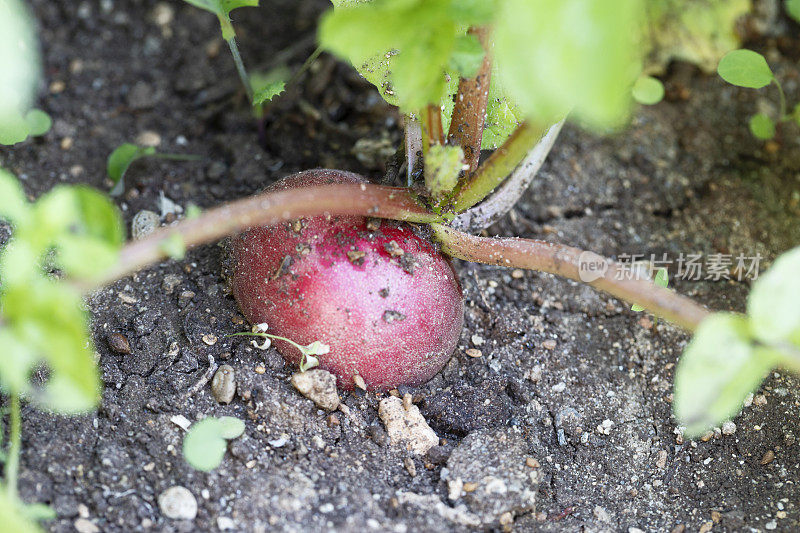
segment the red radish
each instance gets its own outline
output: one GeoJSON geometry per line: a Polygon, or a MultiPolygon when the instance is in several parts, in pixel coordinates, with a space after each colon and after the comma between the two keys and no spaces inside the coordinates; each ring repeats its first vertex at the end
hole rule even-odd
{"type": "MultiPolygon", "coordinates": [[[[232,282],[233,292],[246,318],[254,324],[267,322],[270,332],[304,345],[319,341],[330,346],[330,353],[319,356],[320,366],[336,375],[342,388],[353,389],[355,375],[360,375],[368,387],[381,390],[423,383],[439,372],[454,350],[463,324],[463,299],[460,284],[448,259],[439,253],[429,241],[416,234],[408,224],[354,216],[320,216],[278,225],[253,229],[236,238],[233,243],[234,271],[232,282]]],[[[364,182],[364,178],[356,174],[333,170],[310,170],[287,177],[272,188],[277,190],[322,184],[364,182]]],[[[300,351],[286,342],[275,341],[278,349],[288,361],[298,365],[302,358],[300,351]]]]}

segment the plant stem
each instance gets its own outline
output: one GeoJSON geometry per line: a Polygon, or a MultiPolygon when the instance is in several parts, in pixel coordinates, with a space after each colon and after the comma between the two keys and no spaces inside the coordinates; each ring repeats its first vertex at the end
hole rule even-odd
{"type": "Polygon", "coordinates": [[[10,394],[10,423],[9,448],[5,468],[5,479],[7,495],[10,500],[16,501],[18,497],[17,489],[17,485],[19,462],[19,458],[21,447],[21,425],[20,402],[18,394],[10,394]]]}
{"type": "Polygon", "coordinates": [[[307,71],[313,63],[320,55],[323,51],[323,47],[318,46],[312,53],[304,62],[298,70],[299,71],[295,72],[286,84],[287,87],[293,85],[305,71],[307,71]]]}
{"type": "Polygon", "coordinates": [[[407,186],[411,188],[416,175],[422,169],[417,167],[417,162],[421,161],[423,150],[422,132],[420,122],[411,115],[404,116],[405,142],[405,147],[407,166],[407,186]]]}
{"type": "Polygon", "coordinates": [[[88,291],[107,284],[132,273],[145,266],[168,258],[163,245],[177,235],[182,239],[187,248],[219,239],[255,226],[271,225],[304,217],[324,215],[359,215],[422,223],[438,222],[442,219],[418,204],[414,197],[407,189],[369,184],[335,184],[267,192],[205,211],[199,218],[187,219],[175,225],[158,230],[144,239],[129,243],[121,250],[117,264],[100,278],[78,286],[81,290],[88,291]]]}
{"type": "Polygon", "coordinates": [[[476,36],[484,47],[485,53],[482,64],[475,77],[460,79],[447,140],[449,144],[461,145],[465,155],[465,162],[469,167],[467,173],[473,173],[478,167],[487,107],[489,86],[491,81],[491,73],[492,63],[489,51],[489,32],[487,28],[473,28],[468,32],[476,36]]]}
{"type": "Polygon", "coordinates": [[[253,90],[249,78],[234,37],[231,37],[227,42],[231,52],[239,76],[244,86],[250,103],[252,104],[253,100],[253,90]]]}
{"type": "Polygon", "coordinates": [[[423,133],[425,137],[426,143],[425,147],[435,144],[444,144],[444,136],[441,115],[441,110],[439,106],[434,104],[429,104],[422,113],[423,119],[423,133]]]}
{"type": "Polygon", "coordinates": [[[787,107],[785,94],[781,84],[780,83],[777,78],[772,78],[778,90],[779,94],[780,101],[779,114],[779,121],[785,120],[786,116],[787,107]]]}
{"type": "Polygon", "coordinates": [[[541,138],[547,130],[524,121],[501,146],[459,187],[453,201],[453,207],[456,213],[462,212],[478,203],[490,194],[524,159],[541,138]]]}
{"type": "Polygon", "coordinates": [[[148,157],[156,159],[173,160],[178,161],[197,161],[203,159],[203,156],[199,155],[191,154],[184,154],[162,153],[156,153],[151,155],[147,156],[148,157]]]}
{"type": "Polygon", "coordinates": [[[479,203],[456,216],[450,225],[455,229],[472,233],[476,233],[497,221],[509,211],[519,200],[528,188],[553,146],[564,123],[563,120],[551,126],[544,136],[528,154],[507,179],[506,179],[479,203]]]}
{"type": "Polygon", "coordinates": [[[432,224],[435,236],[443,244],[443,251],[454,257],[474,262],[542,271],[583,282],[623,300],[639,305],[656,315],[672,322],[690,331],[694,331],[703,319],[709,315],[709,311],[690,299],[668,289],[657,286],[649,280],[636,278],[630,269],[619,263],[604,259],[595,254],[572,247],[538,240],[511,238],[489,238],[473,236],[439,224],[432,224]],[[588,271],[584,269],[582,278],[581,267],[590,263],[597,265],[606,264],[606,269],[588,271]]]}

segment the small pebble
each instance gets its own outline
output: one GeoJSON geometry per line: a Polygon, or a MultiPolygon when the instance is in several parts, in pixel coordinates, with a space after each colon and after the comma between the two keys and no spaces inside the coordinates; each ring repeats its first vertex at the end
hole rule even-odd
{"type": "Polygon", "coordinates": [[[482,357],[482,353],[481,350],[474,348],[470,348],[465,351],[466,355],[472,358],[478,358],[482,357]]]}
{"type": "Polygon", "coordinates": [[[668,457],[668,452],[665,450],[660,450],[657,457],[656,464],[657,468],[661,469],[665,469],[667,461],[668,457]]]}
{"type": "Polygon", "coordinates": [[[526,460],[526,465],[531,468],[540,468],[541,465],[537,459],[530,457],[529,456],[526,460]]]}
{"type": "Polygon", "coordinates": [[[522,279],[524,276],[524,271],[521,269],[514,269],[511,273],[511,277],[514,279],[522,279]]]}
{"type": "Polygon", "coordinates": [[[331,411],[337,409],[340,403],[336,385],[336,378],[330,373],[321,369],[314,369],[304,372],[298,372],[292,375],[291,383],[302,395],[311,400],[320,408],[331,411]]]}
{"type": "Polygon", "coordinates": [[[698,530],[698,533],[707,533],[712,530],[713,526],[714,525],[712,521],[705,521],[698,530]]]}
{"type": "Polygon", "coordinates": [[[75,529],[79,533],[99,533],[100,531],[97,525],[85,518],[77,518],[73,524],[75,529]]]}
{"type": "Polygon", "coordinates": [[[211,387],[212,393],[217,402],[223,404],[228,404],[233,400],[236,390],[235,370],[229,365],[223,365],[219,367],[212,380],[211,387]]]}
{"type": "Polygon", "coordinates": [[[727,421],[723,423],[721,430],[723,435],[727,435],[728,436],[733,435],[736,431],[736,424],[731,421],[727,421]]]}
{"type": "Polygon", "coordinates": [[[121,354],[131,354],[131,347],[129,342],[127,338],[120,333],[116,332],[111,334],[108,338],[109,345],[114,352],[121,354]]]}
{"type": "Polygon", "coordinates": [[[479,335],[472,335],[471,338],[472,343],[476,346],[480,346],[484,344],[484,338],[479,335]]]}
{"type": "Polygon", "coordinates": [[[770,450],[768,450],[763,456],[760,461],[761,466],[762,465],[766,465],[770,463],[775,459],[775,455],[774,451],[770,450]]]}
{"type": "Polygon", "coordinates": [[[61,149],[67,151],[65,150],[70,150],[73,145],[73,141],[72,137],[65,137],[61,140],[60,145],[61,149]]]}
{"type": "Polygon", "coordinates": [[[266,368],[262,365],[259,365],[255,367],[255,372],[258,374],[263,374],[266,372],[266,368]]]}
{"type": "Polygon", "coordinates": [[[760,394],[755,396],[753,400],[753,404],[757,406],[763,406],[768,404],[766,397],[762,394],[760,394]]]}
{"type": "Polygon", "coordinates": [[[355,386],[362,390],[366,391],[367,387],[363,377],[358,374],[355,374],[353,378],[355,386]]]}
{"type": "Polygon", "coordinates": [[[463,484],[463,491],[468,493],[473,492],[478,488],[478,484],[474,482],[467,482],[463,484]]]}
{"type": "Polygon", "coordinates": [[[142,210],[135,215],[131,223],[131,232],[133,240],[139,240],[153,233],[158,227],[160,223],[160,218],[158,214],[152,211],[146,210],[142,210]]]}
{"type": "Polygon", "coordinates": [[[406,469],[411,477],[415,477],[417,474],[416,466],[414,462],[410,457],[406,457],[403,462],[406,469]]]}
{"type": "Polygon", "coordinates": [[[777,522],[774,520],[770,520],[772,521],[767,522],[764,527],[768,530],[773,530],[777,529],[777,522]]]}
{"type": "Polygon", "coordinates": [[[217,518],[217,526],[221,531],[232,530],[236,530],[236,525],[233,519],[229,517],[221,516],[217,518]]]}
{"type": "Polygon", "coordinates": [[[197,501],[191,492],[183,486],[173,486],[163,492],[158,498],[158,503],[162,513],[168,518],[176,520],[192,520],[196,517],[198,509],[197,501]]]}
{"type": "Polygon", "coordinates": [[[218,338],[213,334],[204,334],[202,337],[202,341],[207,345],[212,346],[218,341],[218,338]]]}
{"type": "Polygon", "coordinates": [[[545,340],[542,344],[543,347],[548,350],[552,350],[556,348],[557,344],[556,340],[551,339],[547,339],[549,340],[545,340]]]}
{"type": "Polygon", "coordinates": [[[136,138],[136,144],[147,147],[158,147],[161,143],[161,136],[157,132],[148,130],[139,134],[136,138]]]}

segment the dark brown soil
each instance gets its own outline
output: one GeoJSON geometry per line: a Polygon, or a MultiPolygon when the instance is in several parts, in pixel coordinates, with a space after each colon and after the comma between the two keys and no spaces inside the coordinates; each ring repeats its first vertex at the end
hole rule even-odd
{"type": "MultiPolygon", "coordinates": [[[[517,530],[668,531],[681,524],[693,531],[715,518],[714,530],[773,529],[788,531],[800,526],[798,379],[776,372],[736,421],[736,433],[702,442],[681,442],[670,410],[673,370],[688,336],[585,286],[537,273],[514,276],[502,268],[458,263],[468,305],[461,347],[440,375],[411,393],[444,444],[415,463],[416,477],[404,466],[405,452],[388,445],[374,394],[341,393],[350,413],[326,414],[298,394],[287,381],[291,371],[274,351],[261,353],[226,335],[244,329],[220,272],[221,249],[213,244],[192,251],[183,262],[166,262],[96,293],[88,301],[105,389],[101,408],[93,415],[67,419],[24,408],[21,492],[25,500],[52,504],[58,515],[50,530],[70,532],[81,513],[103,531],[217,531],[220,517],[232,519],[238,530],[432,531],[499,528],[497,520],[483,526],[465,525],[488,509],[510,511],[517,530]],[[178,413],[191,420],[207,415],[233,415],[247,420],[245,436],[233,442],[221,467],[208,475],[192,470],[181,457],[182,430],[169,420],[178,413]],[[477,491],[451,502],[447,482],[452,469],[488,468],[493,472],[515,472],[523,455],[540,462],[536,509],[516,512],[515,494],[477,491]],[[207,369],[209,355],[235,367],[240,392],[230,405],[217,405],[207,386],[187,398],[186,393],[207,369]],[[162,516],[156,498],[173,484],[187,487],[199,502],[195,521],[174,521],[162,516]],[[133,350],[128,356],[112,352],[107,339],[116,332],[126,336],[133,350]],[[483,357],[464,355],[478,343],[483,357]],[[220,339],[210,346],[202,338],[209,333],[220,339]]],[[[157,210],[160,192],[178,204],[206,207],[249,194],[287,174],[312,167],[333,167],[382,177],[382,163],[352,152],[358,139],[399,141],[398,117],[356,73],[326,56],[271,108],[261,131],[246,106],[214,17],[180,2],[158,3],[150,0],[61,2],[31,1],[41,25],[47,87],[40,105],[55,119],[54,129],[44,137],[0,152],[3,166],[16,172],[33,198],[60,183],[85,183],[107,190],[104,163],[111,149],[148,131],[159,135],[161,151],[202,154],[203,162],[144,161],[130,168],[127,193],[119,202],[127,222],[141,209],[157,210]],[[175,19],[160,28],[153,13],[167,7],[175,19]]],[[[746,118],[775,94],[737,89],[686,67],[667,78],[673,93],[689,96],[640,111],[630,131],[603,140],[567,127],[527,196],[491,233],[553,239],[606,254],[759,253],[768,261],[800,241],[800,151],[797,128],[782,129],[775,152],[749,137],[746,118]]],[[[244,10],[237,16],[244,59],[252,69],[272,66],[283,57],[295,69],[312,52],[315,21],[327,4],[321,0],[264,0],[262,8],[244,10]]],[[[743,309],[749,285],[735,282],[683,281],[675,288],[716,309],[743,309]]],[[[799,98],[797,65],[772,47],[768,55],[793,103],[799,98]]]]}

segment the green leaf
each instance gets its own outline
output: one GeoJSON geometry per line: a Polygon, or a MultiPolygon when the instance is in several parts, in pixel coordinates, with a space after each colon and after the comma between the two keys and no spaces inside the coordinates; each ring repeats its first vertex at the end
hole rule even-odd
{"type": "MultiPolygon", "coordinates": [[[[654,285],[659,287],[666,288],[668,284],[668,272],[666,268],[659,268],[653,280],[654,285]]],[[[640,312],[645,310],[645,308],[639,305],[635,304],[630,309],[635,312],[640,312]]]]}
{"type": "Polygon", "coordinates": [[[115,149],[109,156],[107,162],[107,176],[116,184],[121,180],[131,164],[138,159],[147,156],[157,153],[154,147],[140,147],[130,143],[124,143],[115,149]]]}
{"type": "Polygon", "coordinates": [[[89,278],[100,274],[116,262],[118,251],[126,238],[121,217],[116,207],[106,196],[86,186],[59,186],[50,191],[34,205],[35,223],[33,228],[25,228],[25,232],[20,232],[20,236],[36,243],[39,250],[53,246],[56,250],[55,263],[69,275],[81,278],[89,278]]]}
{"type": "Polygon", "coordinates": [[[241,420],[231,417],[224,417],[220,418],[208,417],[194,424],[187,433],[183,442],[183,453],[186,460],[193,468],[206,472],[213,470],[220,465],[227,448],[226,439],[235,439],[244,432],[244,424],[241,420]]]}
{"type": "Polygon", "coordinates": [[[166,255],[175,260],[180,260],[184,258],[186,250],[186,245],[181,235],[177,233],[173,233],[165,240],[161,243],[159,247],[166,255]]]}
{"type": "Polygon", "coordinates": [[[18,110],[8,109],[3,112],[0,116],[0,144],[7,145],[13,145],[27,139],[29,132],[29,126],[24,117],[18,110]]]}
{"type": "Polygon", "coordinates": [[[52,120],[48,114],[41,110],[37,109],[32,109],[26,114],[25,118],[28,128],[28,135],[33,136],[41,136],[48,132],[52,126],[52,120]]]}
{"type": "Polygon", "coordinates": [[[276,81],[262,87],[258,90],[254,92],[253,101],[253,105],[260,105],[271,100],[276,96],[284,91],[285,87],[285,81],[276,81]]]}
{"type": "Polygon", "coordinates": [[[796,22],[800,22],[800,0],[785,0],[785,6],[786,10],[790,17],[794,19],[796,22]]]}
{"type": "Polygon", "coordinates": [[[33,350],[44,360],[50,369],[50,379],[40,391],[32,393],[32,400],[44,407],[57,412],[69,414],[85,412],[95,407],[99,399],[100,382],[95,361],[95,355],[88,328],[88,321],[80,294],[70,286],[41,277],[22,285],[8,285],[0,297],[0,302],[7,325],[21,343],[33,350]]]}
{"type": "Polygon", "coordinates": [[[751,50],[742,49],[731,51],[720,60],[717,71],[724,80],[734,85],[749,88],[759,89],[771,83],[774,78],[773,74],[764,57],[760,54],[751,50]]]}
{"type": "Polygon", "coordinates": [[[219,417],[220,431],[220,435],[224,438],[229,440],[237,438],[243,434],[245,430],[245,425],[243,421],[237,418],[228,416],[219,417]]]}
{"type": "Polygon", "coordinates": [[[28,129],[23,117],[31,105],[36,93],[40,71],[37,32],[33,21],[29,14],[28,3],[22,0],[5,0],[0,3],[0,144],[13,144],[26,138],[28,129]]]}
{"type": "Polygon", "coordinates": [[[640,46],[637,41],[643,13],[641,0],[617,0],[611,10],[606,2],[595,0],[507,0],[501,4],[494,28],[495,55],[505,88],[529,120],[541,124],[555,123],[571,110],[574,118],[592,128],[602,129],[621,126],[628,117],[631,102],[630,88],[641,70],[640,46]]]}
{"type": "Polygon", "coordinates": [[[449,69],[458,73],[461,77],[470,78],[476,76],[483,62],[485,52],[478,38],[470,34],[457,36],[454,49],[450,58],[449,69]]]}
{"type": "Polygon", "coordinates": [[[5,489],[0,492],[0,518],[2,522],[3,531],[7,533],[38,533],[42,531],[35,522],[27,518],[19,501],[11,498],[5,489]]]}
{"type": "Polygon", "coordinates": [[[38,358],[33,350],[18,339],[10,329],[0,327],[0,345],[3,349],[2,357],[0,357],[0,387],[6,393],[21,395],[27,392],[29,387],[28,378],[38,358]]]}
{"type": "Polygon", "coordinates": [[[755,281],[748,299],[747,309],[754,334],[759,340],[768,343],[780,343],[789,342],[800,348],[800,278],[800,246],[783,254],[778,258],[767,272],[755,281]]]}
{"type": "Polygon", "coordinates": [[[651,76],[640,76],[637,80],[632,89],[632,97],[639,103],[645,105],[653,105],[661,101],[664,96],[664,87],[661,81],[651,76]]]}
{"type": "Polygon", "coordinates": [[[429,149],[424,161],[425,169],[425,176],[426,184],[434,197],[439,197],[444,194],[448,193],[454,189],[458,179],[459,174],[464,166],[464,153],[461,147],[457,146],[452,146],[432,145],[429,149]]]}
{"type": "Polygon", "coordinates": [[[702,322],[683,354],[677,366],[675,377],[674,410],[680,424],[686,427],[687,437],[698,436],[708,429],[736,415],[740,410],[747,395],[758,387],[767,372],[781,360],[774,352],[754,347],[749,326],[745,317],[729,313],[715,313],[702,322]]]}
{"type": "Polygon", "coordinates": [[[648,21],[643,29],[642,41],[643,47],[646,51],[646,73],[664,73],[671,62],[677,60],[693,63],[708,73],[715,72],[721,57],[726,53],[739,47],[740,43],[737,27],[737,21],[752,9],[750,0],[649,0],[645,3],[648,21]]]}
{"type": "Polygon", "coordinates": [[[325,14],[320,23],[319,40],[324,47],[349,60],[365,78],[376,85],[386,100],[410,112],[416,111],[430,103],[438,103],[443,96],[445,84],[445,71],[456,48],[457,38],[464,33],[468,24],[476,24],[491,16],[492,10],[481,6],[476,2],[466,2],[467,9],[450,0],[393,0],[378,2],[335,2],[336,9],[325,14]]]}
{"type": "Polygon", "coordinates": [[[29,215],[30,209],[22,188],[18,180],[10,173],[0,168],[0,218],[14,222],[26,219],[29,215]]]}
{"type": "Polygon", "coordinates": [[[758,113],[750,118],[749,123],[749,128],[752,134],[757,138],[763,140],[768,140],[774,137],[775,133],[775,124],[769,116],[763,113],[758,113]]]}

